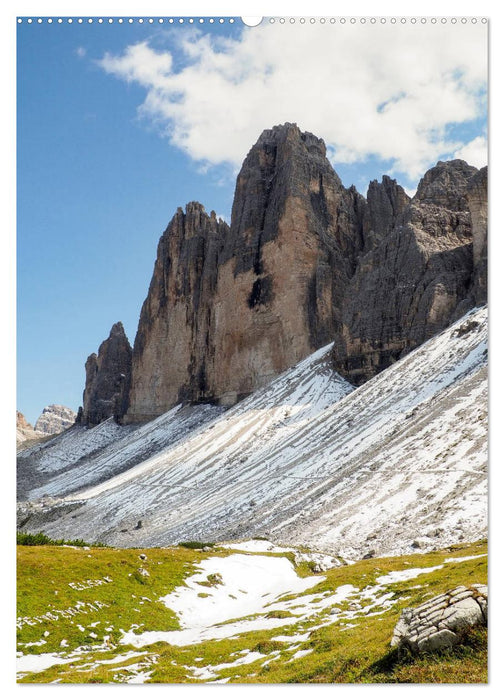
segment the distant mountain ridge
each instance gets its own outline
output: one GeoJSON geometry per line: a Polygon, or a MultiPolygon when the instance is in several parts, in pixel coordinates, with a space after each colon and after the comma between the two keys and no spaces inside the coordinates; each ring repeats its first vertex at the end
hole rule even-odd
{"type": "Polygon", "coordinates": [[[61,433],[65,430],[74,425],[77,414],[70,408],[60,405],[52,404],[44,408],[42,413],[37,420],[34,427],[29,423],[20,411],[16,411],[17,443],[18,447],[27,442],[39,441],[44,438],[61,433]]]}
{"type": "Polygon", "coordinates": [[[288,122],[264,131],[248,154],[237,178],[230,226],[196,201],[177,211],[160,240],[152,279],[142,310],[132,352],[124,333],[113,332],[104,346],[86,362],[86,385],[79,420],[83,425],[95,425],[111,416],[123,424],[149,421],[181,402],[232,405],[327,343],[334,342],[332,360],[336,370],[355,385],[363,383],[462,316],[469,309],[486,301],[486,213],[487,169],[478,170],[461,160],[439,163],[425,174],[413,199],[390,177],[370,183],[366,199],[353,187],[345,188],[326,156],[324,141],[288,122]]]}
{"type": "Polygon", "coordinates": [[[35,430],[44,435],[50,435],[59,434],[73,425],[77,414],[71,409],[65,406],[56,404],[52,404],[44,408],[35,425],[35,430]]]}

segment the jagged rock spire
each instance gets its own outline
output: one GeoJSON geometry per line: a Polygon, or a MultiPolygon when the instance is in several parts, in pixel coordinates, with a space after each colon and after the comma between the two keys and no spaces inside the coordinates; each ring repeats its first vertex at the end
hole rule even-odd
{"type": "Polygon", "coordinates": [[[91,426],[96,425],[110,417],[120,419],[124,414],[127,404],[131,374],[131,364],[132,350],[121,322],[117,322],[112,326],[109,336],[99,347],[98,354],[92,353],[86,361],[86,383],[83,398],[83,406],[78,415],[77,421],[84,425],[91,426]]]}

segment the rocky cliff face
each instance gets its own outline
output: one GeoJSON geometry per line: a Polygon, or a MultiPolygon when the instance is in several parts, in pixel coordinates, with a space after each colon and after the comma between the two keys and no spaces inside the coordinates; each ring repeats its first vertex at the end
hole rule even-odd
{"type": "Polygon", "coordinates": [[[361,220],[365,201],[354,189],[345,189],[327,159],[324,142],[310,134],[303,133],[294,125],[288,124],[265,131],[248,155],[238,176],[230,226],[208,214],[195,202],[178,211],[160,241],[152,282],[142,310],[133,356],[132,383],[126,422],[144,421],[162,413],[180,400],[207,401],[230,404],[271,380],[274,376],[335,337],[345,289],[354,271],[363,243],[361,220]]]}
{"type": "Polygon", "coordinates": [[[488,187],[487,178],[487,166],[476,173],[469,183],[467,194],[467,201],[471,218],[473,241],[473,281],[472,294],[477,305],[483,304],[487,298],[487,268],[488,264],[487,239],[487,191],[488,187]]]}
{"type": "Polygon", "coordinates": [[[69,428],[75,423],[76,417],[76,413],[70,408],[60,405],[53,404],[44,408],[42,413],[35,424],[35,430],[39,433],[46,436],[58,434],[69,428]]]}
{"type": "Polygon", "coordinates": [[[16,439],[17,447],[23,449],[29,444],[41,441],[49,436],[59,434],[74,424],[76,419],[76,413],[71,409],[61,405],[56,405],[52,404],[44,408],[42,413],[37,420],[34,427],[29,423],[20,411],[16,411],[16,439]]]}
{"type": "Polygon", "coordinates": [[[368,198],[368,218],[374,226],[368,247],[359,260],[355,274],[347,287],[342,318],[342,333],[336,335],[333,356],[336,370],[355,384],[361,384],[414,348],[440,331],[477,303],[483,303],[486,297],[486,282],[483,278],[486,263],[483,242],[473,248],[474,221],[478,221],[481,241],[487,234],[482,212],[486,212],[486,188],[477,170],[460,160],[435,165],[420,181],[416,195],[408,202],[394,190],[400,203],[392,214],[393,206],[387,212],[381,205],[390,190],[390,182],[384,181],[368,198]],[[482,269],[480,282],[475,284],[475,255],[482,269]],[[473,202],[474,216],[470,211],[469,201],[473,202]]]}
{"type": "Polygon", "coordinates": [[[367,193],[366,204],[364,211],[364,220],[365,252],[375,248],[394,228],[402,219],[403,214],[410,204],[410,198],[396,181],[384,175],[380,184],[376,179],[370,183],[367,193]]]}
{"type": "Polygon", "coordinates": [[[390,177],[371,182],[365,199],[352,187],[346,189],[328,161],[323,141],[289,123],[264,131],[247,156],[238,175],[230,227],[195,201],[178,210],[160,240],[152,280],[142,310],[129,371],[129,352],[123,331],[88,358],[82,422],[92,425],[111,415],[128,423],[147,421],[182,401],[233,404],[324,344],[334,340],[333,360],[336,371],[359,385],[441,330],[474,305],[483,303],[486,297],[486,169],[478,171],[460,160],[437,164],[425,174],[413,199],[390,177]]]}
{"type": "Polygon", "coordinates": [[[215,301],[216,317],[214,362],[210,369],[211,385],[220,402],[231,403],[268,382],[280,372],[331,340],[337,331],[344,291],[353,273],[363,244],[361,217],[364,200],[354,189],[346,190],[327,159],[324,142],[310,134],[302,133],[295,125],[287,124],[264,132],[247,157],[238,176],[232,212],[230,233],[221,257],[215,301]]]}
{"type": "Polygon", "coordinates": [[[219,269],[219,261],[230,227],[212,212],[208,215],[201,204],[193,202],[186,206],[185,213],[180,207],[159,241],[154,271],[147,298],[143,305],[133,352],[132,380],[127,421],[132,422],[147,420],[166,411],[177,402],[203,400],[214,396],[208,381],[208,366],[215,352],[215,301],[219,269]]]}
{"type": "Polygon", "coordinates": [[[79,411],[77,418],[78,423],[89,426],[96,425],[110,417],[120,418],[125,412],[128,400],[131,374],[131,362],[132,350],[124,331],[122,322],[114,324],[107,339],[99,347],[98,356],[94,353],[89,356],[86,362],[86,382],[83,397],[83,405],[79,411]]]}

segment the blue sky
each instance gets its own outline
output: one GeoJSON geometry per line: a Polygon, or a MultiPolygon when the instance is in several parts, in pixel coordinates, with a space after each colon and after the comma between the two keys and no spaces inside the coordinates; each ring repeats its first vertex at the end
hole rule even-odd
{"type": "Polygon", "coordinates": [[[484,28],[467,26],[451,32],[449,27],[311,27],[268,25],[246,30],[238,20],[234,23],[173,26],[154,24],[20,23],[18,27],[17,218],[17,307],[18,407],[33,424],[45,405],[58,402],[77,410],[82,398],[85,359],[107,335],[113,323],[121,319],[133,344],[140,310],[151,277],[158,239],[177,208],[194,199],[229,218],[237,168],[263,128],[288,119],[326,139],[329,155],[345,185],[355,184],[364,194],[368,181],[388,172],[413,192],[420,175],[440,158],[463,157],[479,167],[484,164],[486,144],[485,80],[486,52],[484,28]]]}
{"type": "Polygon", "coordinates": [[[141,306],[150,282],[158,239],[178,206],[195,199],[220,213],[230,212],[233,187],[220,185],[217,177],[200,174],[190,158],[164,140],[150,126],[139,123],[135,111],[142,98],[142,89],[112,79],[93,63],[107,49],[120,50],[126,42],[138,40],[152,34],[152,27],[98,26],[24,26],[18,27],[18,237],[17,241],[18,299],[17,314],[18,406],[32,423],[48,403],[60,403],[76,409],[81,403],[84,380],[84,363],[88,354],[95,352],[114,322],[121,319],[133,344],[141,306]],[[75,51],[81,46],[88,47],[83,59],[75,51]]]}

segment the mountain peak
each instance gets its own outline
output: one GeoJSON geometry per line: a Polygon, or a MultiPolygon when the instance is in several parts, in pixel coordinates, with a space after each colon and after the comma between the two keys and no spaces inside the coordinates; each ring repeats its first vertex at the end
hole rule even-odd
{"type": "Polygon", "coordinates": [[[442,206],[453,211],[468,211],[466,195],[470,180],[478,172],[477,168],[469,165],[461,159],[446,161],[439,161],[435,166],[428,170],[420,181],[413,201],[442,206]]]}
{"type": "Polygon", "coordinates": [[[57,404],[52,404],[45,407],[42,412],[35,425],[35,430],[44,435],[51,435],[60,433],[74,425],[76,418],[76,413],[71,409],[65,406],[57,404]]]}
{"type": "Polygon", "coordinates": [[[83,397],[83,405],[78,414],[77,422],[89,426],[95,425],[112,416],[119,418],[124,412],[130,386],[132,349],[124,330],[123,324],[119,321],[113,325],[107,339],[101,343],[97,354],[93,353],[88,357],[85,365],[86,375],[86,382],[83,397]]]}

